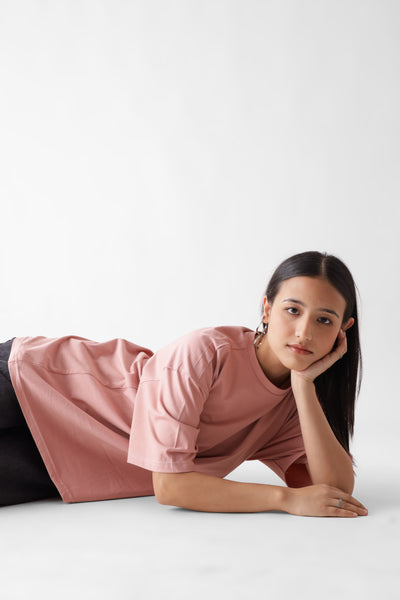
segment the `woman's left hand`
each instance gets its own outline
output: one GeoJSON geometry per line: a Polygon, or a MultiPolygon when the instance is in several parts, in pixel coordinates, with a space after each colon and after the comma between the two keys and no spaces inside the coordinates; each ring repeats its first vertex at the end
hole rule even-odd
{"type": "Polygon", "coordinates": [[[308,367],[301,371],[291,371],[292,385],[295,379],[300,378],[311,383],[320,375],[332,366],[336,362],[343,357],[343,356],[347,351],[347,344],[346,333],[341,329],[338,336],[338,342],[336,348],[324,357],[313,363],[308,367]]]}

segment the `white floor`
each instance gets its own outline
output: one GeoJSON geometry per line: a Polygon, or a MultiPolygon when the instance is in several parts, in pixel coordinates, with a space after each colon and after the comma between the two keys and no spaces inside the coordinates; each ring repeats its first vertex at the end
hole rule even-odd
{"type": "MultiPolygon", "coordinates": [[[[399,561],[400,533],[400,481],[389,472],[372,465],[359,470],[355,495],[370,509],[369,517],[353,519],[302,518],[280,513],[248,514],[206,514],[158,505],[153,497],[70,505],[57,501],[39,502],[0,509],[1,600],[50,599],[118,600],[164,598],[178,599],[222,598],[245,599],[251,598],[298,599],[373,599],[398,600],[400,596],[400,565],[399,561]]],[[[231,478],[275,483],[275,479],[265,480],[266,469],[257,463],[246,463],[235,472],[231,478]]]]}
{"type": "MultiPolygon", "coordinates": [[[[399,189],[400,3],[393,0],[338,2],[301,1],[212,1],[19,0],[0,3],[0,154],[1,240],[0,271],[4,290],[0,311],[1,340],[20,335],[63,335],[74,332],[94,340],[120,336],[156,349],[195,327],[239,323],[255,326],[264,277],[285,255],[313,248],[337,252],[354,270],[361,293],[366,374],[361,407],[359,467],[355,495],[370,509],[369,517],[353,519],[302,518],[280,513],[248,514],[197,513],[158,505],[153,497],[71,505],[56,501],[0,508],[0,600],[226,600],[400,600],[400,502],[397,299],[399,295],[399,189]]],[[[272,476],[261,464],[246,464],[232,478],[269,483],[272,476]]]]}

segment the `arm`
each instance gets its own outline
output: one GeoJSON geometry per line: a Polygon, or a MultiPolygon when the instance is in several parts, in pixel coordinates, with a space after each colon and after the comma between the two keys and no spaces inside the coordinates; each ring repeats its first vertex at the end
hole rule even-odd
{"type": "Polygon", "coordinates": [[[295,396],[304,443],[307,456],[309,471],[313,484],[324,483],[339,488],[351,494],[354,487],[354,478],[352,460],[335,436],[325,416],[316,394],[314,384],[301,379],[292,387],[295,396]]]}
{"type": "Polygon", "coordinates": [[[314,379],[328,368],[346,352],[346,339],[344,333],[336,350],[304,371],[292,371],[291,375],[292,387],[297,407],[308,463],[308,468],[313,484],[324,483],[341,489],[351,494],[354,487],[354,476],[351,458],[336,438],[326,418],[315,391],[314,379]]]}
{"type": "Polygon", "coordinates": [[[196,472],[174,474],[166,473],[153,473],[153,484],[157,501],[161,504],[176,506],[197,511],[214,512],[260,512],[277,510],[299,515],[316,516],[330,516],[353,517],[366,514],[365,509],[362,504],[341,490],[324,485],[318,485],[295,489],[271,485],[236,482],[196,472]],[[341,508],[336,507],[340,497],[343,501],[341,508]]]}
{"type": "Polygon", "coordinates": [[[177,506],[197,511],[214,512],[259,512],[273,510],[282,510],[283,497],[285,492],[284,487],[268,485],[237,482],[197,472],[175,474],[165,473],[153,473],[153,485],[157,501],[161,504],[177,506]]]}

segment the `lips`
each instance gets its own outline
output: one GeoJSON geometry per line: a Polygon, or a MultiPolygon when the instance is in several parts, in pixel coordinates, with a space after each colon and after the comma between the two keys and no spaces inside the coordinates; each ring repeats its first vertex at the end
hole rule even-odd
{"type": "Polygon", "coordinates": [[[288,345],[288,347],[293,353],[301,355],[308,355],[312,354],[312,351],[309,350],[303,346],[295,344],[291,345],[288,345]]]}

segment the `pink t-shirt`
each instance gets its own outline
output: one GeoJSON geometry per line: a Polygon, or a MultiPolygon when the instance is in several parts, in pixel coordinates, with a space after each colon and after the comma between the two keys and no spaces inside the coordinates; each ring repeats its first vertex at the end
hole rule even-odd
{"type": "Polygon", "coordinates": [[[291,389],[278,389],[265,376],[258,362],[254,347],[254,331],[241,327],[216,327],[192,332],[153,354],[150,350],[120,339],[99,343],[76,337],[50,338],[39,337],[15,338],[8,363],[13,385],[30,429],[51,477],[65,502],[127,497],[153,494],[151,471],[172,473],[198,471],[223,478],[245,460],[261,460],[282,478],[292,463],[307,462],[295,402],[291,389]]]}

